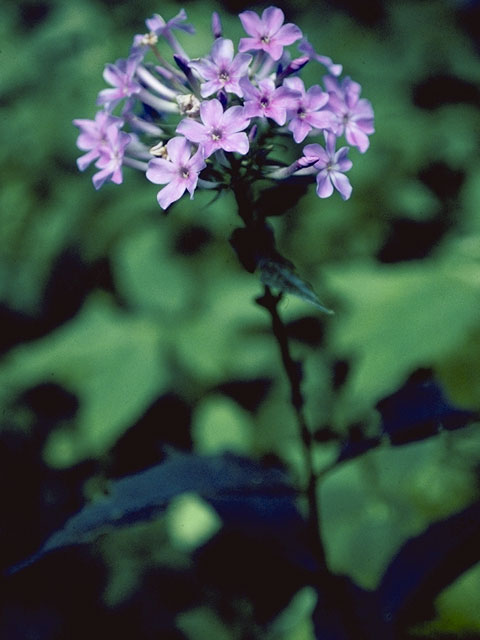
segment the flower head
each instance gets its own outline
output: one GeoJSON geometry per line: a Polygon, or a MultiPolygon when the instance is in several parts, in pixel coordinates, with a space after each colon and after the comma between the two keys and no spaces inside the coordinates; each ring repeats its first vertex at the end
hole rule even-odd
{"type": "Polygon", "coordinates": [[[254,11],[245,11],[239,14],[239,17],[245,30],[250,37],[241,39],[239,45],[239,51],[244,52],[252,50],[262,50],[266,52],[275,60],[279,60],[283,52],[283,47],[291,44],[302,37],[302,33],[298,26],[291,23],[284,24],[284,15],[281,9],[274,7],[269,7],[263,11],[261,18],[254,11]]]}
{"type": "Polygon", "coordinates": [[[344,172],[349,170],[353,164],[347,157],[348,151],[348,147],[343,147],[335,152],[336,136],[330,132],[324,132],[326,147],[325,149],[318,144],[310,144],[305,146],[303,150],[305,156],[299,160],[300,166],[311,166],[318,171],[316,179],[317,184],[316,193],[321,198],[329,197],[333,192],[334,188],[339,192],[343,200],[347,200],[351,196],[352,188],[350,183],[344,172]]]}
{"type": "Polygon", "coordinates": [[[221,102],[216,99],[201,102],[200,111],[201,123],[190,118],[183,119],[176,129],[177,133],[184,135],[187,139],[200,145],[203,149],[205,159],[219,149],[229,152],[237,152],[241,154],[247,154],[249,147],[248,136],[243,131],[249,124],[249,119],[245,117],[243,106],[233,106],[224,111],[221,102]]]}
{"type": "Polygon", "coordinates": [[[284,84],[288,89],[296,92],[298,96],[295,107],[289,110],[288,116],[291,118],[288,128],[292,131],[295,142],[299,143],[302,142],[312,129],[332,129],[335,125],[335,118],[329,110],[324,109],[329,99],[328,93],[324,92],[318,84],[311,87],[306,91],[302,80],[297,77],[285,79],[284,84]]]}
{"type": "Polygon", "coordinates": [[[146,174],[147,179],[156,184],[166,184],[166,186],[158,192],[157,199],[160,206],[165,209],[173,202],[181,198],[186,190],[190,193],[191,199],[197,185],[199,173],[205,166],[202,149],[198,149],[192,157],[191,152],[191,145],[184,137],[178,136],[169,140],[166,145],[166,158],[156,157],[150,160],[146,174]]]}
{"type": "Polygon", "coordinates": [[[247,75],[247,69],[252,59],[251,55],[244,53],[240,53],[234,57],[234,49],[232,41],[224,38],[217,38],[214,43],[210,54],[210,58],[206,58],[195,60],[190,62],[190,66],[200,73],[207,82],[201,83],[201,93],[202,97],[207,97],[223,89],[227,92],[233,93],[242,98],[242,91],[239,85],[239,80],[247,75]]]}

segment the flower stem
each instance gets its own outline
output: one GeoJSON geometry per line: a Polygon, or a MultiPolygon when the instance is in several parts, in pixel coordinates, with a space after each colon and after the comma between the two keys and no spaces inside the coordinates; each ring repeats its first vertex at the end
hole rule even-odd
{"type": "Polygon", "coordinates": [[[290,352],[289,340],[286,327],[281,318],[278,311],[278,305],[281,299],[281,293],[277,296],[273,295],[269,287],[265,286],[264,295],[256,299],[257,304],[265,308],[270,314],[273,333],[275,337],[279,348],[283,366],[289,382],[292,405],[294,409],[299,434],[303,447],[303,453],[308,479],[305,491],[308,502],[308,525],[312,546],[321,570],[327,569],[326,560],[320,529],[320,516],[317,497],[317,480],[313,460],[313,438],[305,417],[304,408],[304,399],[301,387],[302,375],[302,364],[298,361],[294,360],[290,352]]]}

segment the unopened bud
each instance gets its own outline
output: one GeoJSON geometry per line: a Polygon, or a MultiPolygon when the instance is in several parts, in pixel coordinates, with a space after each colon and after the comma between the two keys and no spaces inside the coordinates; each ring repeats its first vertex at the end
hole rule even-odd
{"type": "Polygon", "coordinates": [[[212,17],[212,31],[214,39],[218,39],[218,38],[222,37],[222,26],[220,18],[218,13],[217,12],[213,12],[212,17]]]}

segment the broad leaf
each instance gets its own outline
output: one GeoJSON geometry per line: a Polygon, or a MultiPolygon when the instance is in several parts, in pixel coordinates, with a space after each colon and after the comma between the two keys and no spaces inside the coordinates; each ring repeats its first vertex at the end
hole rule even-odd
{"type": "MultiPolygon", "coordinates": [[[[240,505],[239,517],[248,513],[270,515],[264,501],[272,500],[273,505],[280,505],[282,510],[285,499],[293,506],[292,499],[295,494],[284,474],[276,469],[264,469],[258,464],[248,459],[230,455],[202,457],[194,455],[177,454],[159,465],[111,483],[109,495],[86,506],[78,513],[68,520],[63,528],[53,534],[35,554],[24,562],[12,568],[9,572],[14,572],[34,562],[49,552],[68,546],[90,542],[99,534],[109,529],[146,520],[161,512],[174,497],[187,492],[194,492],[213,504],[222,517],[235,510],[235,503],[240,505]]],[[[274,518],[272,522],[266,522],[267,528],[277,525],[274,518]]]]}

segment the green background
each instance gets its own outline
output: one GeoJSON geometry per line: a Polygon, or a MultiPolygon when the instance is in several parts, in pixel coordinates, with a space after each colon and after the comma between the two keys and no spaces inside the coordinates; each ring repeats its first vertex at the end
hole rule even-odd
{"type": "MultiPolygon", "coordinates": [[[[156,203],[156,186],[126,168],[123,186],[107,184],[97,193],[90,182],[91,171],[77,172],[74,118],[93,118],[104,64],[126,56],[134,33],[144,32],[144,19],[159,11],[168,20],[182,7],[176,3],[79,1],[3,3],[0,9],[0,229],[0,347],[0,390],[4,501],[1,535],[5,566],[28,554],[74,510],[103,491],[105,480],[161,461],[166,446],[189,447],[200,453],[231,451],[258,458],[275,455],[299,481],[304,471],[287,389],[266,314],[253,301],[262,290],[257,276],[244,272],[227,240],[239,223],[232,195],[225,193],[213,203],[211,193],[198,191],[193,201],[183,199],[165,216],[156,203]],[[224,385],[252,380],[261,400],[254,409],[235,400],[224,385]],[[134,424],[138,426],[132,448],[118,453],[134,424]],[[148,423],[140,420],[153,405],[161,408],[148,423]],[[179,425],[183,409],[189,419],[179,425]]],[[[376,132],[365,156],[352,149],[352,199],[318,200],[313,189],[282,217],[272,219],[281,252],[292,261],[336,315],[325,317],[302,301],[286,296],[280,310],[291,326],[295,356],[304,359],[308,419],[314,430],[326,426],[344,436],[355,423],[374,436],[379,431],[375,403],[398,389],[415,370],[431,370],[456,405],[478,409],[480,394],[480,67],[466,4],[440,1],[372,3],[363,15],[355,15],[348,3],[282,4],[289,21],[297,22],[316,49],[344,66],[344,73],[359,82],[374,108],[376,132]]],[[[480,437],[477,426],[392,449],[388,444],[325,475],[320,494],[325,540],[331,568],[372,589],[401,543],[477,498],[480,437]]],[[[141,586],[150,567],[187,565],[192,551],[219,529],[215,514],[199,499],[191,495],[171,505],[164,519],[104,537],[93,549],[106,568],[98,598],[113,616],[141,586]]],[[[438,599],[436,619],[428,629],[454,633],[479,630],[480,569],[474,566],[438,599]]],[[[210,46],[210,11],[221,11],[225,35],[236,41],[243,33],[236,13],[246,7],[190,2],[184,6],[197,34],[179,36],[192,57],[205,54],[210,46]]],[[[238,620],[226,620],[214,600],[183,610],[174,623],[191,640],[241,638],[238,620]]],[[[309,619],[314,595],[304,589],[274,625],[253,636],[305,640],[313,637],[309,619]]],[[[42,610],[36,599],[29,606],[10,603],[1,631],[6,639],[16,611],[42,610]]],[[[315,451],[319,470],[333,459],[338,445],[327,442],[315,451]]],[[[312,64],[304,71],[309,83],[320,82],[324,69],[312,64]]],[[[38,638],[59,638],[50,609],[45,633],[38,638]]],[[[248,619],[248,605],[241,605],[238,619],[248,619]]]]}

